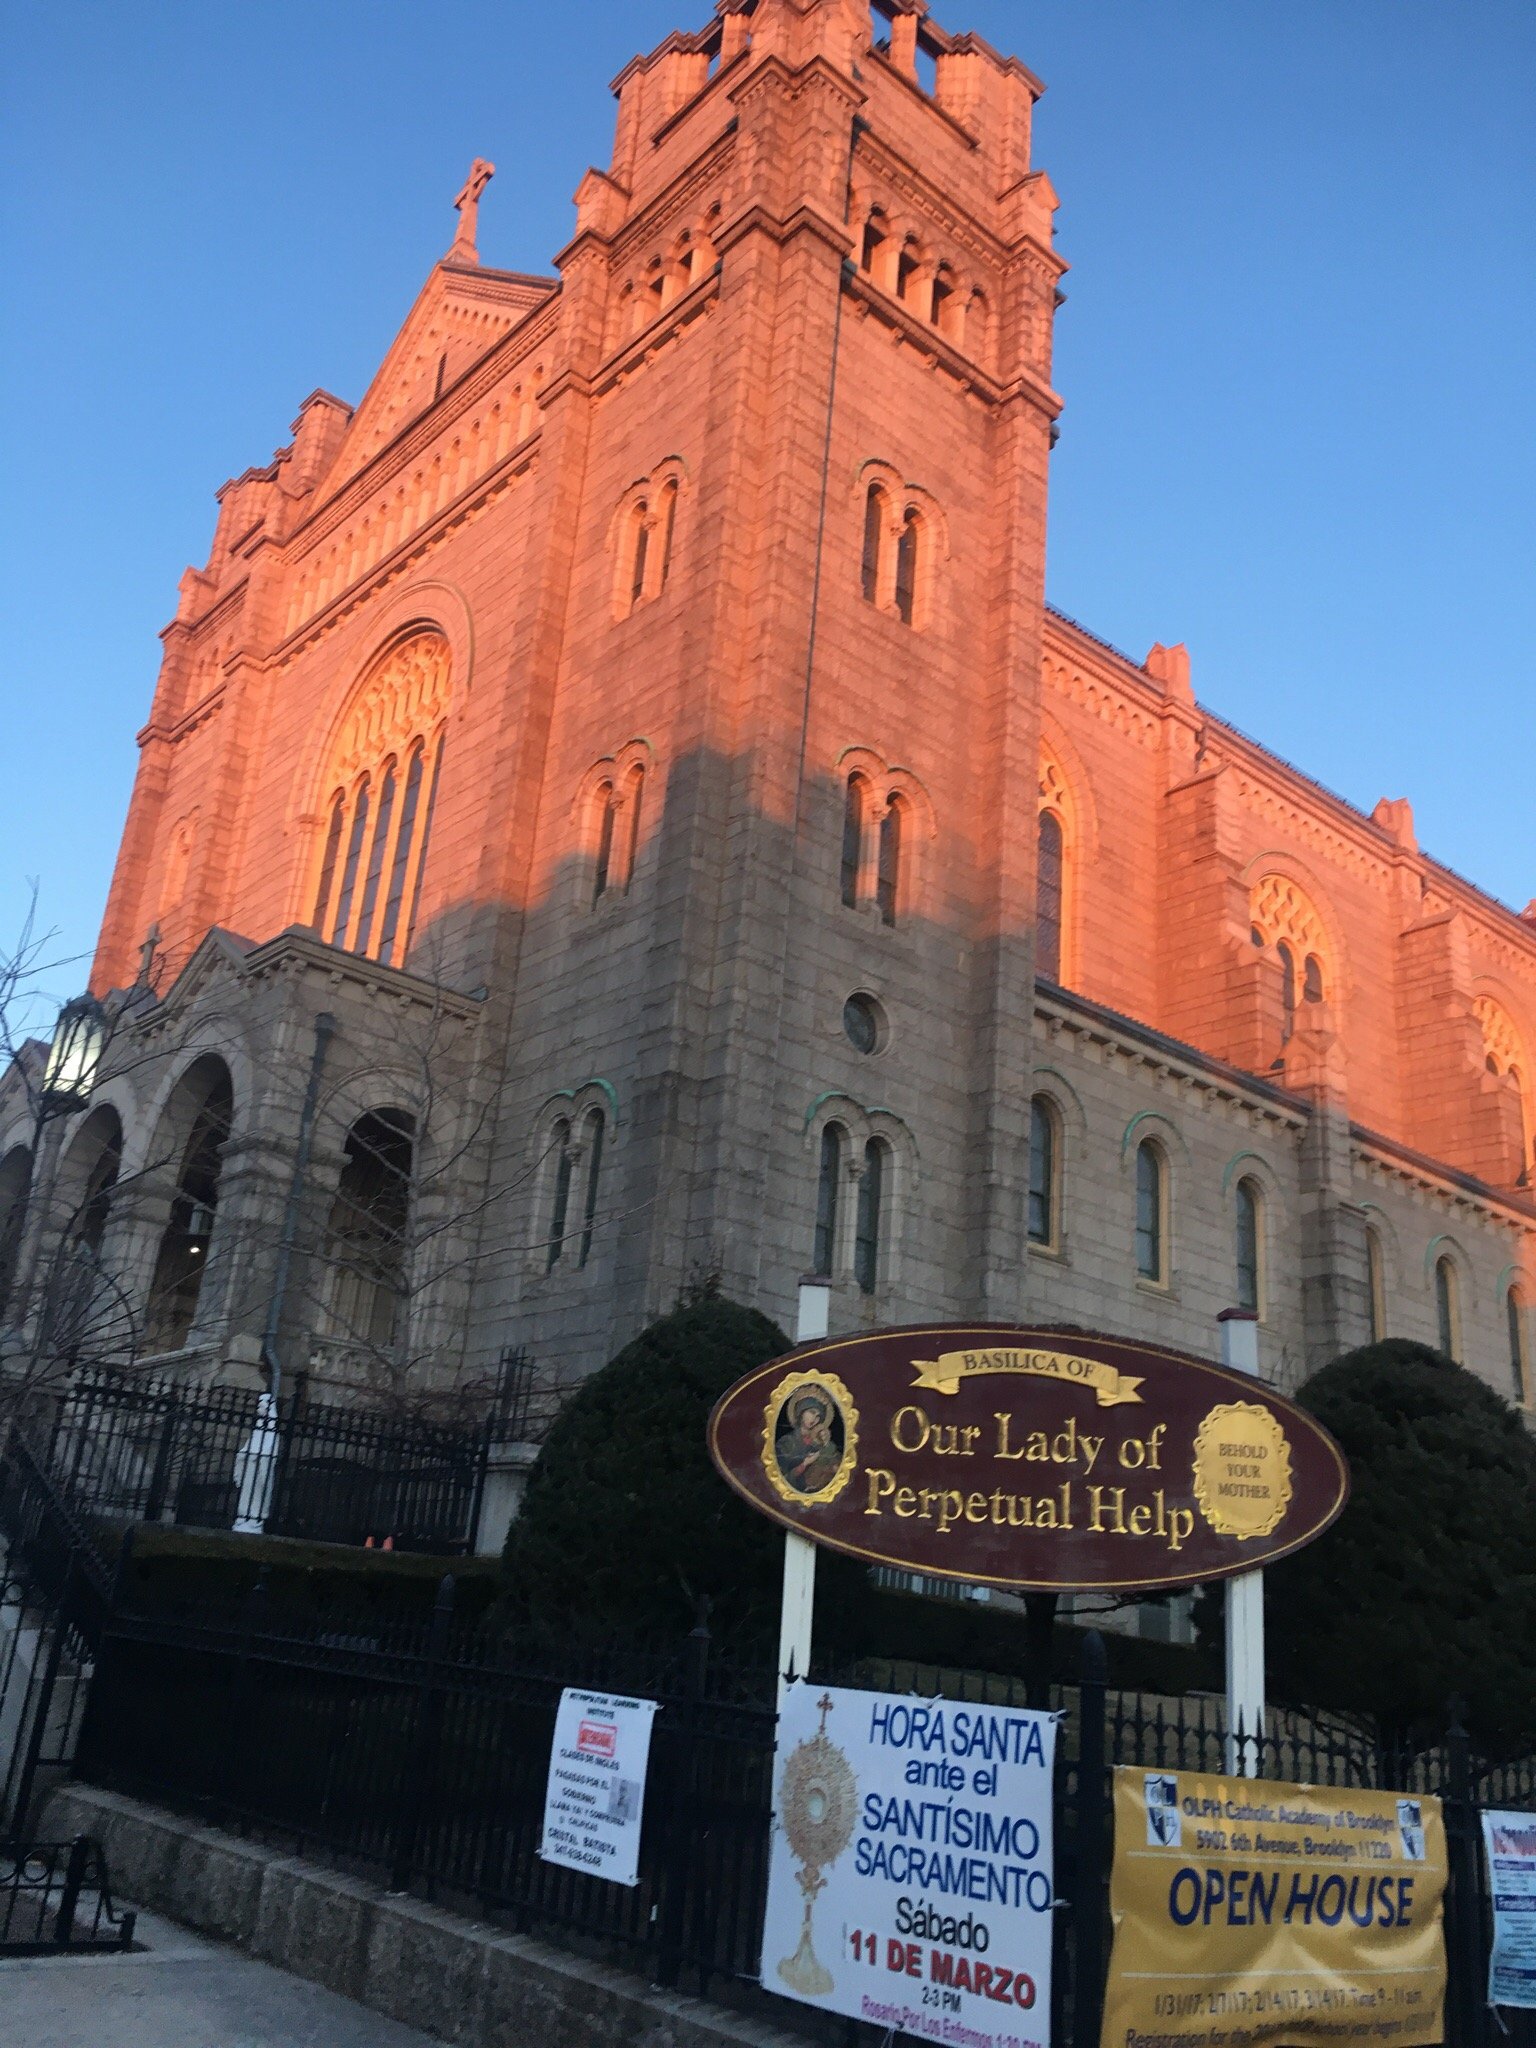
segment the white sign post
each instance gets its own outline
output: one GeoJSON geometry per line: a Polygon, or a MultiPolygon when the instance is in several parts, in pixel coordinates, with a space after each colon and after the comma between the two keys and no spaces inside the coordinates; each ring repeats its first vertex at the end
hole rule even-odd
{"type": "MultiPolygon", "coordinates": [[[[1265,1708],[1265,1645],[1262,1571],[1253,1571],[1226,1581],[1227,1774],[1254,1778],[1260,1774],[1265,1708]]],[[[1257,1378],[1259,1369],[1256,1315],[1251,1311],[1229,1310],[1221,1315],[1222,1364],[1257,1378]]]]}
{"type": "Polygon", "coordinates": [[[540,1855],[544,1860],[628,1886],[637,1885],[641,1826],[651,1733],[658,1702],[568,1689],[562,1691],[552,1743],[540,1855]]]}
{"type": "Polygon", "coordinates": [[[779,1995],[927,2040],[975,2044],[975,2048],[1046,2048],[1050,2033],[1053,1894],[1052,1802],[1055,1717],[1025,1710],[815,1686],[798,1680],[787,1687],[776,1738],[773,1823],[761,1982],[779,1995]]]}
{"type": "MultiPolygon", "coordinates": [[[[816,1545],[793,1531],[786,1531],[785,1539],[778,1663],[779,1680],[778,1705],[782,1712],[787,1681],[791,1676],[806,1677],[811,1654],[816,1562],[816,1545]]],[[[824,1339],[829,1329],[830,1280],[810,1275],[799,1284],[796,1341],[797,1345],[824,1339]]]]}

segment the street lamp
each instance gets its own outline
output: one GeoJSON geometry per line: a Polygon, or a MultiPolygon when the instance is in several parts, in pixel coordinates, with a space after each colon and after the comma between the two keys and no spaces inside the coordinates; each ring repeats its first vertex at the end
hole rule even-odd
{"type": "Polygon", "coordinates": [[[107,1021],[103,1005],[89,992],[66,1003],[60,1011],[45,1067],[40,1106],[43,1118],[72,1113],[85,1106],[92,1091],[106,1039],[107,1021]]]}

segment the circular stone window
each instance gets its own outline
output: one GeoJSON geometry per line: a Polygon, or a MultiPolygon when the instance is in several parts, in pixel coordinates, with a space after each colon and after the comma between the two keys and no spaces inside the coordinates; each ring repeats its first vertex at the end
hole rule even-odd
{"type": "Polygon", "coordinates": [[[859,1054],[870,1055],[882,1049],[887,1037],[886,1018],[880,1005],[872,996],[861,992],[848,997],[843,1007],[843,1028],[850,1043],[859,1054]]]}

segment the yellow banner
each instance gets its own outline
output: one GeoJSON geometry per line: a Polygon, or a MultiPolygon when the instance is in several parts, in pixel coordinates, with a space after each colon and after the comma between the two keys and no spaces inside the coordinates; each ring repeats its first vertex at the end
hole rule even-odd
{"type": "Polygon", "coordinates": [[[1130,1376],[1105,1362],[1048,1350],[1004,1349],[945,1352],[935,1360],[914,1359],[915,1387],[947,1395],[955,1394],[963,1380],[994,1374],[1025,1374],[1092,1387],[1100,1408],[1140,1402],[1141,1377],[1130,1376]]]}
{"type": "Polygon", "coordinates": [[[1428,2044],[1441,2042],[1445,1981],[1442,1902],[1446,1878],[1446,1842],[1439,1799],[1149,1770],[1137,1767],[1115,1772],[1115,1842],[1111,1897],[1114,1936],[1102,2035],[1103,2048],[1311,2048],[1353,2043],[1428,2044]]]}

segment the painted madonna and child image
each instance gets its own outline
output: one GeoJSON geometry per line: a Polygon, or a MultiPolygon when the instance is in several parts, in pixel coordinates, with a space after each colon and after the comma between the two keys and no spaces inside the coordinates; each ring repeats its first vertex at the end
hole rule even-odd
{"type": "Polygon", "coordinates": [[[794,1375],[776,1388],[768,1406],[768,1434],[764,1462],[780,1494],[791,1499],[830,1499],[852,1473],[856,1415],[846,1388],[831,1375],[794,1375]]]}

